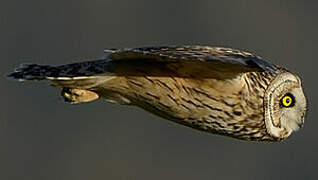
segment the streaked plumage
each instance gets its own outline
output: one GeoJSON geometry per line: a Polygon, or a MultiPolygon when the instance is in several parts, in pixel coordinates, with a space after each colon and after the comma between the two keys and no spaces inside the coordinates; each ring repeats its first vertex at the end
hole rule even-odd
{"type": "Polygon", "coordinates": [[[266,141],[279,141],[286,138],[303,124],[306,108],[306,101],[299,77],[285,69],[272,64],[253,54],[228,48],[200,46],[171,46],[167,47],[150,47],[119,50],[115,49],[105,50],[105,59],[58,66],[24,65],[8,76],[12,78],[22,80],[50,80],[54,86],[62,87],[62,95],[67,102],[74,103],[88,102],[102,97],[111,102],[138,106],[162,117],[193,128],[217,134],[228,136],[245,140],[266,141]]]}

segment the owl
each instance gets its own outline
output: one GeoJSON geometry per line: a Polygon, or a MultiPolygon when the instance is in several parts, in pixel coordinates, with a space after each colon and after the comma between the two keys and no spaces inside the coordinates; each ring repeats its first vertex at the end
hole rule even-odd
{"type": "Polygon", "coordinates": [[[61,94],[68,103],[75,104],[89,102],[102,98],[113,103],[138,106],[165,119],[202,131],[249,141],[266,141],[277,142],[285,139],[303,125],[307,107],[305,95],[302,89],[301,80],[298,76],[284,68],[275,65],[253,54],[246,52],[229,48],[201,46],[163,46],[159,47],[152,47],[117,49],[107,49],[103,58],[96,60],[57,66],[30,64],[22,65],[13,72],[8,74],[8,77],[22,81],[41,80],[49,81],[52,85],[61,89],[61,94]]]}

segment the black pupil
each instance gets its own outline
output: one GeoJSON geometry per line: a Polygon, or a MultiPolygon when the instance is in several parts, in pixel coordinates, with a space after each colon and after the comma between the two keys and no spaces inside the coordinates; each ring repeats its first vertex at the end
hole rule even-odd
{"type": "Polygon", "coordinates": [[[281,106],[286,107],[293,107],[295,103],[295,99],[293,95],[290,93],[286,93],[281,100],[281,106]]]}

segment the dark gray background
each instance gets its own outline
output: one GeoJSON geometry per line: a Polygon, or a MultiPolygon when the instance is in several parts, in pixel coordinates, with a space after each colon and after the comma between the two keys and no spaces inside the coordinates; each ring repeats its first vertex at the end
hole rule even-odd
{"type": "Polygon", "coordinates": [[[276,0],[268,1],[247,0],[189,1],[112,0],[2,0],[0,7],[0,68],[1,76],[23,62],[31,62],[45,64],[60,64],[102,57],[104,48],[175,44],[197,44],[232,47],[253,52],[289,69],[302,77],[305,91],[309,101],[310,109],[305,123],[305,127],[282,143],[251,143],[204,133],[169,122],[137,108],[110,104],[102,101],[80,105],[70,105],[63,103],[58,90],[45,84],[17,83],[0,78],[0,179],[54,180],[61,179],[134,179],[138,180],[163,179],[317,179],[318,144],[317,139],[317,82],[318,22],[317,1],[276,0]]]}

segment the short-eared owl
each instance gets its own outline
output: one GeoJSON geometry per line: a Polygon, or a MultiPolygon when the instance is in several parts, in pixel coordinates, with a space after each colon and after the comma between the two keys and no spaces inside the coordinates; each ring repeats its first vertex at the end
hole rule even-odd
{"type": "Polygon", "coordinates": [[[48,80],[54,86],[62,88],[62,95],[66,101],[72,104],[87,102],[95,100],[101,97],[111,102],[138,106],[159,116],[193,128],[221,135],[229,136],[243,140],[262,141],[279,141],[285,139],[294,131],[298,130],[303,124],[306,111],[306,99],[303,92],[300,78],[296,75],[283,68],[270,63],[257,56],[250,53],[228,48],[197,46],[168,46],[164,47],[151,47],[127,49],[105,49],[105,58],[99,60],[83,62],[58,66],[52,66],[32,64],[23,65],[7,76],[23,81],[28,80],[48,80]]]}

